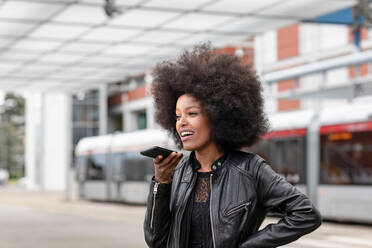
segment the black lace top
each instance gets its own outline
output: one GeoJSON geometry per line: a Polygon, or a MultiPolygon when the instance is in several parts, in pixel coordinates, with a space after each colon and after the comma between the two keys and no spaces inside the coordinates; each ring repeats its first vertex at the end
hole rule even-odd
{"type": "Polygon", "coordinates": [[[210,208],[209,210],[210,202],[210,178],[211,172],[198,172],[196,184],[194,189],[191,216],[190,231],[189,248],[208,248],[212,247],[212,236],[210,216],[210,208]]]}
{"type": "Polygon", "coordinates": [[[193,171],[196,175],[196,181],[191,195],[188,201],[184,217],[181,224],[180,243],[180,248],[212,248],[213,246],[212,232],[210,214],[211,174],[216,174],[228,156],[228,151],[225,150],[225,153],[218,159],[211,164],[212,172],[197,172],[202,167],[195,156],[195,152],[190,153],[190,159],[192,163],[193,171]]]}

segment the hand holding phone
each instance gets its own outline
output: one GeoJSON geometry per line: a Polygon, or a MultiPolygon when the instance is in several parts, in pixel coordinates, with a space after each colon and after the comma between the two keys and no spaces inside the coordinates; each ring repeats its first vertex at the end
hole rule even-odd
{"type": "Polygon", "coordinates": [[[173,170],[180,160],[182,158],[183,154],[179,152],[177,152],[164,148],[156,146],[149,149],[140,152],[142,155],[154,158],[155,174],[155,180],[158,182],[163,183],[167,183],[171,182],[171,177],[173,170]]]}

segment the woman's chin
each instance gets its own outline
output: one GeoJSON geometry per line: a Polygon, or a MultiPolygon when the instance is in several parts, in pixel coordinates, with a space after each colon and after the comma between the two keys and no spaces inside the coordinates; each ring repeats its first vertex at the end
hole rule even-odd
{"type": "Polygon", "coordinates": [[[183,143],[183,149],[187,151],[191,151],[195,150],[195,146],[183,143]]]}

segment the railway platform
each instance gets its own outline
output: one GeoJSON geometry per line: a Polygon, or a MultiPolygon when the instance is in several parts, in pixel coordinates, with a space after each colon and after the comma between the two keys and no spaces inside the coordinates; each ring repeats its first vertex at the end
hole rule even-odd
{"type": "MultiPolygon", "coordinates": [[[[66,200],[63,194],[46,192],[31,192],[15,187],[0,187],[0,239],[2,248],[103,248],[147,248],[143,238],[142,226],[145,210],[145,206],[138,206],[76,200],[66,200]]],[[[372,226],[363,225],[331,223],[325,222],[319,229],[291,244],[281,247],[288,248],[372,248],[372,226]]],[[[268,218],[264,224],[277,221],[273,218],[268,218]]]]}

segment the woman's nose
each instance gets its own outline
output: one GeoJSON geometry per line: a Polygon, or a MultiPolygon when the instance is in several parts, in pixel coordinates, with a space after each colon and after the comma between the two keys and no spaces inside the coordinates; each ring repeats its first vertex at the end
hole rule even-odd
{"type": "Polygon", "coordinates": [[[186,118],[182,116],[181,118],[180,116],[179,123],[182,127],[183,126],[187,124],[187,119],[186,118]]]}

